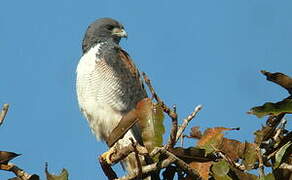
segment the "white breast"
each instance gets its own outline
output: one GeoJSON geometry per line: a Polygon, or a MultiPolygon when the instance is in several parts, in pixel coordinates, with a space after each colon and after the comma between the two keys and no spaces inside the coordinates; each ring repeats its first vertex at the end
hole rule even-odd
{"type": "Polygon", "coordinates": [[[118,78],[113,73],[110,67],[106,64],[104,60],[98,59],[97,57],[99,50],[101,44],[97,44],[96,46],[92,48],[85,54],[81,58],[77,67],[77,82],[76,80],[77,96],[79,105],[86,118],[87,119],[92,130],[96,135],[97,139],[105,140],[105,138],[109,136],[112,130],[118,123],[121,119],[122,115],[120,110],[125,109],[124,104],[119,100],[117,94],[122,93],[120,90],[118,78]]]}

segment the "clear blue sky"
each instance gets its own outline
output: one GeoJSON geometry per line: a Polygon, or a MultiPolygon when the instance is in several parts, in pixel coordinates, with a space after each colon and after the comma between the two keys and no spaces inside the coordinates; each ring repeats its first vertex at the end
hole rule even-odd
{"type": "MultiPolygon", "coordinates": [[[[239,132],[229,132],[227,136],[238,139],[252,141],[253,137],[252,132],[259,128],[266,121],[246,114],[250,107],[262,104],[266,101],[277,101],[287,96],[286,90],[266,81],[259,71],[263,69],[274,72],[278,71],[292,75],[292,1],[255,0],[235,1],[230,0],[212,1],[158,1],[154,0],[142,1],[81,1],[57,0],[43,1],[37,0],[23,1],[7,0],[0,3],[0,44],[1,60],[0,104],[7,103],[11,105],[5,124],[0,129],[0,149],[24,154],[12,161],[30,173],[37,173],[44,177],[44,164],[48,161],[50,172],[58,173],[63,167],[69,169],[71,180],[104,179],[103,174],[96,159],[106,148],[105,144],[95,140],[78,108],[75,90],[75,69],[81,54],[81,42],[87,26],[96,19],[102,17],[112,17],[123,23],[129,35],[128,40],[124,40],[120,43],[130,54],[141,71],[145,71],[152,80],[154,86],[159,94],[169,106],[176,103],[180,118],[187,116],[197,104],[203,104],[204,108],[192,124],[203,128],[216,126],[241,127],[239,132]]],[[[6,179],[13,176],[11,173],[0,172],[0,179],[6,179]]],[[[117,165],[118,173],[123,173],[117,165]]],[[[165,127],[170,128],[168,120],[165,127]]],[[[188,141],[187,146],[195,142],[188,141]]]]}

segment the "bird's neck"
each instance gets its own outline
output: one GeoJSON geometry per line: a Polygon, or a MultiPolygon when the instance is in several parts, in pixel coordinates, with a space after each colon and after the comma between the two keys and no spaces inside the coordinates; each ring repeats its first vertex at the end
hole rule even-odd
{"type": "Polygon", "coordinates": [[[119,45],[119,43],[121,39],[120,37],[113,37],[107,38],[109,37],[105,38],[100,38],[98,41],[98,43],[106,43],[119,45]]]}

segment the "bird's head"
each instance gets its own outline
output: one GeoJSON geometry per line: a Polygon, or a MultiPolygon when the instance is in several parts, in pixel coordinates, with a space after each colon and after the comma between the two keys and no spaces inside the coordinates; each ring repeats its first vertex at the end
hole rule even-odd
{"type": "Polygon", "coordinates": [[[127,34],[122,24],[115,20],[110,18],[100,18],[102,19],[98,19],[91,24],[88,28],[85,34],[82,45],[83,53],[87,52],[91,47],[100,42],[103,42],[109,40],[114,40],[112,41],[118,44],[121,38],[126,37],[127,37],[127,34]]]}

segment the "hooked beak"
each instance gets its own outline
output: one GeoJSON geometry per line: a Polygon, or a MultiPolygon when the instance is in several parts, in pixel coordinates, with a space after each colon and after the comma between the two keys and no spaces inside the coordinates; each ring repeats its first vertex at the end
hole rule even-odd
{"type": "Polygon", "coordinates": [[[112,32],[113,35],[117,36],[123,38],[121,37],[127,38],[128,37],[127,32],[123,29],[118,28],[114,28],[112,32]]]}

